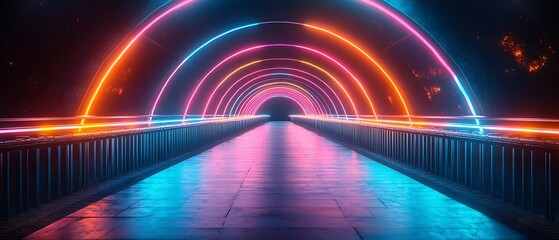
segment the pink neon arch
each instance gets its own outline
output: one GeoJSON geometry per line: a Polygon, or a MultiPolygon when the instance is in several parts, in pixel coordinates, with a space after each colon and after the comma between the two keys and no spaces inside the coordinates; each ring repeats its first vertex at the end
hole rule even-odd
{"type": "MultiPolygon", "coordinates": [[[[327,97],[332,103],[332,106],[336,107],[329,95],[322,88],[312,81],[306,78],[291,74],[287,73],[269,73],[271,74],[266,74],[266,76],[279,75],[286,75],[295,77],[307,82],[314,86],[324,93],[327,97]]],[[[220,82],[217,87],[216,86],[210,95],[206,103],[202,114],[202,118],[204,118],[206,114],[208,108],[211,103],[211,101],[213,97],[221,85],[226,79],[225,79],[220,82]]],[[[249,81],[240,87],[242,88],[248,83],[260,78],[256,78],[249,81]]],[[[281,69],[285,70],[290,69],[294,69],[292,68],[273,68],[276,69],[281,69]]],[[[240,81],[238,80],[234,82],[234,83],[228,90],[236,84],[236,83],[240,81]]],[[[331,90],[332,90],[327,84],[326,86],[331,90]]],[[[217,113],[218,109],[217,107],[214,116],[216,112],[217,113]]],[[[319,80],[324,83],[320,78],[319,80]]],[[[334,91],[333,93],[336,95],[334,91]]],[[[224,97],[225,95],[221,96],[224,97]]],[[[342,104],[341,101],[340,104],[342,104]]],[[[336,111],[337,113],[337,108],[336,111]]]]}
{"type": "Polygon", "coordinates": [[[188,113],[190,106],[198,91],[201,86],[210,75],[217,69],[226,62],[235,57],[242,54],[259,49],[270,47],[289,47],[301,49],[317,54],[334,63],[340,68],[346,72],[357,84],[366,98],[375,116],[377,115],[373,105],[371,99],[361,83],[353,73],[346,67],[337,60],[333,58],[327,54],[318,50],[305,46],[293,44],[265,44],[247,48],[239,51],[227,57],[211,68],[201,80],[199,80],[194,89],[188,100],[183,115],[184,119],[188,113]]]}
{"type": "Polygon", "coordinates": [[[289,92],[285,91],[270,91],[266,92],[253,96],[247,104],[242,106],[242,108],[236,109],[233,115],[236,116],[251,115],[254,109],[252,106],[246,106],[248,105],[252,105],[253,103],[264,102],[274,97],[280,96],[284,96],[294,100],[299,103],[305,110],[305,115],[320,115],[311,103],[301,95],[294,93],[289,92]]]}
{"type": "Polygon", "coordinates": [[[262,104],[271,99],[276,98],[284,98],[289,99],[295,102],[301,109],[302,112],[303,110],[304,115],[309,115],[306,111],[306,110],[297,100],[292,98],[288,96],[278,95],[275,95],[271,96],[263,102],[258,106],[257,107],[254,111],[251,111],[254,113],[246,114],[244,115],[256,115],[256,113],[262,104]]]}
{"type": "MultiPolygon", "coordinates": [[[[291,68],[264,68],[266,69],[261,69],[248,74],[242,77],[237,81],[224,93],[219,102],[216,108],[218,112],[224,98],[231,89],[235,85],[250,76],[269,70],[286,70],[299,72],[310,76],[319,81],[328,87],[334,94],[340,103],[342,103],[341,99],[331,87],[323,80],[315,75],[306,72],[299,69],[291,68]]],[[[353,108],[355,115],[358,115],[358,112],[353,100],[343,85],[339,82],[328,72],[323,72],[328,76],[335,82],[337,83],[339,87],[348,99],[350,103],[353,108]]],[[[262,62],[271,61],[289,61],[296,62],[300,63],[301,61],[296,59],[286,58],[270,58],[266,59],[259,60],[262,62]]],[[[347,112],[343,104],[341,104],[343,110],[346,116],[347,112]]],[[[237,90],[233,95],[234,95],[239,91],[237,90]]],[[[314,63],[312,66],[317,67],[314,63]]],[[[324,70],[320,66],[319,69],[324,70]]],[[[213,114],[217,116],[217,112],[213,114]]]]}
{"type": "MultiPolygon", "coordinates": [[[[269,78],[261,81],[255,84],[251,85],[247,88],[237,97],[237,102],[242,96],[246,96],[245,93],[250,91],[252,86],[253,88],[252,92],[262,87],[266,87],[278,85],[288,85],[293,84],[283,80],[290,80],[292,79],[276,78],[269,78]]],[[[331,113],[330,107],[327,101],[319,95],[322,101],[317,100],[317,98],[313,96],[313,94],[306,90],[302,86],[298,84],[294,84],[303,89],[299,89],[306,92],[316,103],[321,103],[321,107],[325,110],[327,109],[330,110],[325,112],[331,113]]],[[[336,106],[330,97],[330,102],[333,108],[337,111],[336,106]]],[[[229,100],[230,101],[236,97],[233,94],[229,100]]],[[[226,105],[224,110],[228,109],[229,105],[226,105]]],[[[305,83],[300,83],[303,84],[305,83]]]]}
{"type": "Polygon", "coordinates": [[[321,115],[325,115],[326,111],[325,110],[326,108],[310,93],[303,88],[295,84],[284,82],[274,82],[262,85],[257,87],[247,95],[241,98],[241,96],[238,98],[241,100],[237,106],[242,106],[242,103],[250,103],[244,101],[251,96],[257,95],[257,93],[270,91],[275,90],[282,90],[292,91],[299,94],[306,99],[308,99],[310,103],[314,106],[317,111],[317,113],[321,113],[321,115]]]}
{"type": "MultiPolygon", "coordinates": [[[[339,114],[333,99],[330,96],[324,89],[312,81],[307,78],[300,76],[296,74],[284,73],[270,73],[266,74],[263,74],[249,80],[239,87],[238,90],[242,89],[250,83],[263,79],[267,77],[282,75],[282,77],[288,76],[308,83],[314,86],[322,92],[328,99],[331,103],[335,110],[337,115],[339,114]]],[[[239,82],[243,80],[246,76],[234,82],[234,84],[230,86],[222,96],[218,104],[215,109],[214,116],[216,116],[222,101],[227,95],[228,92],[239,82]]],[[[206,110],[211,103],[215,90],[208,99],[202,116],[204,117],[206,114],[206,110]]],[[[333,93],[337,99],[339,104],[341,105],[345,115],[348,115],[343,106],[343,104],[335,92],[327,85],[326,85],[333,93]]],[[[279,67],[281,68],[272,68],[264,69],[269,71],[272,70],[295,70],[292,68],[285,68],[279,67]]],[[[234,93],[230,99],[236,95],[234,93]]],[[[252,75],[254,72],[249,74],[252,75]]],[[[237,93],[238,91],[234,92],[237,93]]]]}
{"type": "Polygon", "coordinates": [[[298,101],[306,110],[304,115],[320,115],[316,108],[309,102],[310,100],[305,98],[300,94],[287,91],[283,90],[276,90],[272,91],[262,92],[256,95],[252,96],[252,98],[239,108],[235,109],[235,112],[231,115],[238,116],[249,115],[252,109],[249,105],[255,102],[261,102],[271,98],[274,96],[286,96],[298,101]]]}
{"type": "MultiPolygon", "coordinates": [[[[251,80],[252,81],[259,80],[261,81],[256,84],[250,86],[253,86],[271,81],[289,80],[293,80],[295,79],[281,78],[264,78],[269,76],[266,76],[271,74],[265,74],[258,77],[251,80]]],[[[231,96],[227,102],[227,103],[224,108],[224,110],[228,108],[230,103],[235,97],[239,91],[243,89],[247,84],[246,82],[245,84],[237,89],[231,96]]],[[[327,95],[326,96],[332,105],[332,106],[339,117],[339,113],[333,100],[324,92],[323,93],[327,95]]],[[[241,96],[250,88],[247,88],[242,92],[238,95],[241,96]]],[[[216,108],[216,113],[220,110],[216,108]]],[[[292,76],[296,78],[301,76],[292,76]]],[[[225,96],[226,95],[222,96],[225,97],[225,96]]]]}
{"type": "MultiPolygon", "coordinates": [[[[256,115],[261,106],[267,101],[271,100],[271,99],[280,97],[282,96],[272,96],[272,97],[265,99],[264,100],[260,102],[256,105],[254,107],[250,112],[249,114],[244,114],[247,115],[256,115]]],[[[308,115],[309,114],[304,114],[306,115],[308,115]]],[[[304,113],[304,111],[302,112],[304,113]]]]}
{"type": "MultiPolygon", "coordinates": [[[[359,0],[364,3],[364,4],[376,9],[383,13],[393,20],[401,25],[419,39],[433,54],[445,68],[453,77],[460,90],[465,98],[472,115],[477,116],[475,109],[467,93],[455,73],[450,66],[430,42],[402,18],[379,3],[369,0],[359,0]]],[[[84,115],[88,115],[90,109],[98,93],[107,77],[112,71],[115,65],[120,61],[122,57],[136,41],[140,37],[155,24],[168,15],[186,6],[195,0],[185,0],[181,2],[165,11],[146,24],[128,43],[109,66],[107,70],[99,82],[92,95],[86,105],[86,109],[84,115]]]]}
{"type": "Polygon", "coordinates": [[[234,114],[231,115],[236,115],[239,113],[248,106],[250,106],[252,102],[260,96],[267,93],[274,93],[278,92],[284,94],[292,94],[294,98],[301,100],[306,100],[300,102],[305,102],[315,111],[311,112],[315,115],[324,115],[324,110],[322,106],[317,102],[312,100],[302,92],[298,89],[292,87],[284,86],[277,86],[273,87],[261,88],[259,90],[243,97],[242,98],[237,106],[233,106],[230,111],[234,114]]]}

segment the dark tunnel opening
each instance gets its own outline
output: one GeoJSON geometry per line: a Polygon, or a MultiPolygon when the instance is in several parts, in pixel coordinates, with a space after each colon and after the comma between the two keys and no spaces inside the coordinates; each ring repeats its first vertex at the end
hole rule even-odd
{"type": "Polygon", "coordinates": [[[281,97],[277,97],[268,100],[258,109],[257,114],[263,114],[270,115],[269,121],[290,121],[289,115],[303,115],[304,113],[300,107],[293,100],[281,97]]]}

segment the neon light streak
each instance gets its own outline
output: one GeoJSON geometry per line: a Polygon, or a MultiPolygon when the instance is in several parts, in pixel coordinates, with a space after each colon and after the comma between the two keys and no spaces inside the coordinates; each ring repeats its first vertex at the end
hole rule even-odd
{"type": "MultiPolygon", "coordinates": [[[[271,80],[273,81],[282,80],[279,78],[266,79],[266,77],[285,76],[295,78],[293,79],[288,79],[291,80],[297,79],[294,81],[300,80],[305,81],[309,83],[317,88],[327,97],[335,111],[337,116],[340,116],[339,115],[338,111],[334,102],[326,92],[320,87],[310,80],[301,76],[287,73],[271,73],[267,74],[264,74],[252,79],[248,81],[237,89],[237,90],[229,99],[225,108],[226,110],[232,98],[242,89],[252,82],[260,80],[260,82],[270,81],[271,80]]],[[[216,111],[213,116],[217,116],[219,105],[216,107],[216,111]]],[[[221,100],[226,96],[224,93],[221,100]]],[[[227,91],[228,93],[228,91],[233,88],[230,87],[227,91]]],[[[210,100],[212,99],[208,99],[208,103],[210,100]]],[[[344,103],[340,102],[338,103],[342,104],[344,103]]],[[[329,106],[328,109],[330,109],[329,106]]],[[[331,113],[331,111],[328,112],[331,113]]]]}
{"type": "Polygon", "coordinates": [[[325,53],[312,48],[300,45],[292,44],[266,44],[252,47],[241,50],[227,57],[221,61],[210,70],[197,84],[189,98],[186,105],[185,110],[183,115],[186,116],[192,102],[201,86],[210,75],[218,68],[226,62],[235,57],[244,53],[259,49],[270,47],[286,47],[302,49],[310,52],[315,53],[331,61],[346,72],[358,85],[361,90],[366,98],[369,105],[372,111],[375,116],[377,115],[372,102],[369,96],[360,81],[343,65],[338,61],[325,53]]]}
{"type": "MultiPolygon", "coordinates": [[[[73,124],[63,125],[44,127],[36,127],[14,128],[8,128],[0,129],[0,134],[28,133],[33,132],[46,132],[50,131],[71,130],[99,128],[116,127],[131,126],[161,124],[167,124],[163,126],[149,127],[145,128],[152,128],[167,127],[171,124],[176,125],[186,125],[197,124],[205,122],[219,122],[234,121],[240,119],[244,119],[257,118],[261,116],[244,116],[242,117],[238,117],[220,118],[212,119],[208,118],[204,120],[196,118],[197,119],[186,119],[187,123],[184,123],[186,121],[183,119],[166,120],[140,121],[112,122],[107,123],[91,124],[73,124]],[[183,124],[172,124],[174,123],[181,123],[183,124]],[[194,122],[187,122],[189,121],[196,121],[194,122]]],[[[136,131],[141,128],[134,128],[135,132],[136,131]]]]}
{"type": "MultiPolygon", "coordinates": [[[[318,66],[301,60],[288,58],[269,58],[267,59],[263,59],[259,60],[260,62],[275,61],[291,61],[301,63],[312,67],[327,75],[331,79],[333,80],[344,93],[352,106],[355,114],[359,115],[357,109],[353,100],[348,92],[340,81],[339,81],[332,75],[329,72],[318,66]]],[[[238,83],[252,75],[269,70],[276,70],[275,68],[269,68],[267,69],[261,69],[246,75],[241,78],[232,84],[228,90],[224,93],[219,102],[215,112],[219,111],[219,108],[224,98],[231,89],[238,83]]],[[[334,94],[340,103],[345,114],[348,115],[343,103],[342,102],[336,93],[332,88],[320,78],[307,72],[297,69],[285,68],[287,70],[291,70],[303,73],[313,77],[327,86],[334,94]]],[[[278,70],[284,70],[284,68],[278,68],[277,69],[278,70]]],[[[227,105],[229,105],[231,99],[228,100],[227,105]]],[[[235,96],[239,89],[232,95],[235,96]]]]}
{"type": "MultiPolygon", "coordinates": [[[[235,108],[237,102],[239,102],[239,106],[242,106],[247,98],[254,92],[258,92],[258,93],[267,91],[280,89],[283,90],[292,91],[306,98],[313,106],[318,112],[323,113],[320,115],[324,115],[325,111],[324,110],[325,108],[317,101],[315,97],[303,88],[295,84],[290,83],[286,82],[273,82],[271,83],[263,84],[251,90],[248,94],[243,97],[239,96],[231,108],[231,110],[235,108]],[[275,85],[288,85],[286,86],[273,86],[275,85]],[[305,96],[311,97],[309,98],[305,96]]],[[[239,109],[243,109],[243,107],[239,107],[239,109]]]]}
{"type": "MultiPolygon", "coordinates": [[[[102,86],[113,69],[123,56],[136,41],[140,37],[149,29],[163,18],[178,9],[183,7],[195,0],[187,0],[182,2],[181,2],[173,7],[164,12],[146,25],[146,26],[139,31],[125,47],[111,64],[101,79],[88,103],[85,111],[83,116],[88,116],[91,109],[94,101],[100,90],[102,86]]],[[[85,118],[81,120],[81,124],[84,124],[85,118]]]]}
{"type": "MultiPolygon", "coordinates": [[[[368,0],[359,0],[362,2],[380,11],[388,16],[394,20],[410,32],[420,40],[432,53],[439,61],[443,66],[451,75],[454,81],[458,87],[465,99],[472,115],[477,116],[476,111],[468,94],[457,76],[450,66],[444,59],[441,55],[429,41],[424,37],[408,23],[403,19],[399,17],[399,16],[377,2],[368,0]]],[[[474,119],[479,126],[480,123],[478,119],[474,119]]]]}

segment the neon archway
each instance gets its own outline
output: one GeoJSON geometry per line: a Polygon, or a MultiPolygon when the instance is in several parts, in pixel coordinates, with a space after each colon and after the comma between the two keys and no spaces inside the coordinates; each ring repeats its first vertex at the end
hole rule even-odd
{"type": "Polygon", "coordinates": [[[283,96],[289,96],[294,99],[296,99],[304,105],[307,110],[307,114],[311,113],[313,115],[325,115],[324,111],[318,103],[314,103],[312,99],[311,99],[303,93],[298,90],[294,88],[279,86],[281,87],[273,87],[265,88],[259,91],[256,91],[251,94],[244,97],[237,106],[233,106],[230,110],[229,115],[234,116],[243,115],[247,113],[247,108],[249,109],[255,102],[259,102],[264,101],[268,99],[272,96],[282,95],[283,96]]]}
{"type": "MultiPolygon", "coordinates": [[[[375,67],[379,69],[396,92],[407,115],[411,114],[400,90],[393,79],[381,65],[374,58],[355,43],[335,32],[326,28],[307,23],[303,23],[288,21],[267,21],[265,22],[254,23],[241,26],[228,30],[213,37],[198,47],[180,62],[173,70],[160,89],[154,101],[150,114],[153,115],[160,99],[163,93],[172,79],[185,63],[193,56],[211,43],[231,33],[245,29],[262,25],[275,24],[287,24],[301,26],[327,34],[332,37],[342,41],[350,46],[368,59],[375,67]]],[[[370,99],[368,99],[369,103],[370,99]]]]}
{"type": "Polygon", "coordinates": [[[296,93],[308,99],[311,104],[323,115],[327,112],[325,105],[320,103],[316,97],[302,87],[296,84],[285,82],[272,82],[270,83],[262,84],[249,91],[246,91],[242,94],[237,97],[230,109],[231,110],[241,108],[245,104],[251,101],[244,101],[248,98],[252,98],[253,95],[257,95],[261,93],[270,91],[271,90],[284,90],[296,93]]]}
{"type": "MultiPolygon", "coordinates": [[[[268,59],[263,59],[254,61],[237,68],[229,73],[226,77],[221,80],[217,86],[213,89],[208,101],[204,110],[203,115],[205,115],[207,111],[206,110],[218,89],[235,73],[239,71],[248,66],[251,66],[255,64],[260,63],[272,61],[288,61],[300,63],[306,65],[315,69],[323,73],[336,83],[337,85],[342,91],[346,96],[352,106],[354,110],[356,115],[358,115],[357,109],[352,98],[342,83],[338,80],[331,74],[327,71],[320,67],[314,64],[304,61],[296,59],[286,58],[270,58],[268,59]]],[[[236,84],[249,77],[262,72],[273,70],[278,71],[276,70],[295,72],[304,74],[310,76],[314,79],[323,84],[331,91],[337,99],[342,105],[343,110],[347,116],[347,112],[343,106],[342,102],[336,92],[323,80],[315,75],[299,69],[294,68],[282,67],[275,67],[273,68],[266,68],[255,71],[248,74],[240,78],[233,83],[227,90],[218,103],[217,108],[218,109],[222,102],[224,97],[236,84]]]]}
{"type": "Polygon", "coordinates": [[[272,47],[283,47],[301,49],[318,55],[330,61],[336,65],[342,70],[349,75],[352,79],[359,87],[366,99],[372,111],[375,116],[377,115],[371,99],[368,94],[365,90],[360,80],[345,66],[337,60],[327,54],[323,52],[310,47],[294,44],[285,44],[281,43],[279,44],[267,44],[259,45],[243,49],[236,52],[228,56],[220,61],[207,72],[202,79],[198,81],[193,90],[186,104],[185,111],[184,109],[183,117],[186,118],[188,111],[193,100],[196,96],[199,89],[209,76],[221,66],[225,63],[236,57],[245,53],[260,49],[272,47]]]}
{"type": "MultiPolygon", "coordinates": [[[[190,5],[195,0],[185,0],[172,5],[168,9],[164,10],[151,20],[146,22],[145,24],[136,34],[132,35],[131,39],[122,49],[110,63],[106,71],[98,79],[96,87],[92,87],[86,96],[90,96],[89,101],[84,99],[84,103],[81,108],[86,110],[82,114],[86,116],[89,114],[95,100],[103,84],[111,73],[114,68],[122,58],[129,50],[133,46],[137,39],[163,19],[167,17],[181,9],[183,9],[190,5]]],[[[368,0],[360,0],[360,2],[382,14],[401,26],[416,38],[421,41],[425,47],[431,51],[435,57],[452,76],[461,93],[466,101],[469,109],[473,116],[477,116],[477,113],[468,94],[460,80],[441,54],[428,39],[427,37],[423,35],[408,22],[392,10],[380,3],[368,0]]],[[[256,26],[257,24],[252,25],[256,26]]]]}
{"type": "MultiPolygon", "coordinates": [[[[224,108],[226,109],[231,101],[237,94],[242,89],[256,86],[259,84],[265,83],[271,81],[275,82],[280,81],[293,81],[298,82],[305,85],[311,89],[323,94],[318,95],[325,100],[327,99],[331,105],[334,111],[327,111],[331,113],[335,112],[338,117],[340,115],[338,110],[334,101],[326,91],[315,83],[308,79],[299,75],[295,74],[286,73],[278,72],[273,73],[263,74],[251,79],[242,85],[232,94],[224,108]],[[248,85],[252,83],[252,85],[248,85]],[[323,98],[325,96],[326,98],[323,98]]],[[[219,111],[219,105],[217,105],[214,112],[214,118],[219,111]]],[[[223,100],[228,94],[223,94],[221,100],[223,100]]],[[[343,107],[343,103],[340,101],[337,103],[343,107]]],[[[209,98],[207,101],[208,105],[212,99],[209,98]]],[[[229,92],[232,88],[232,86],[226,90],[229,92]]],[[[206,112],[205,111],[202,115],[203,118],[205,116],[206,112]]],[[[344,116],[348,114],[344,112],[344,116]]],[[[241,95],[245,92],[244,92],[239,94],[241,95]]],[[[330,107],[327,108],[330,110],[330,107]]]]}

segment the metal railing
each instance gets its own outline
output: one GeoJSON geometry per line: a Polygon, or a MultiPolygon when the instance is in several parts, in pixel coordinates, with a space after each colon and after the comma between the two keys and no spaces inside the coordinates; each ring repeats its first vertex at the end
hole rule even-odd
{"type": "Polygon", "coordinates": [[[0,218],[5,220],[31,208],[58,198],[76,191],[84,190],[95,184],[116,176],[175,157],[216,141],[240,133],[263,123],[269,119],[265,115],[254,117],[235,118],[185,124],[133,131],[127,131],[97,135],[91,135],[46,141],[4,145],[0,145],[0,218]]]}
{"type": "Polygon", "coordinates": [[[421,129],[392,127],[347,120],[330,120],[326,118],[315,118],[299,116],[291,116],[292,121],[315,130],[335,139],[358,146],[392,160],[406,164],[441,177],[472,188],[533,212],[552,221],[557,221],[559,217],[559,161],[559,148],[555,145],[550,145],[546,143],[538,144],[533,141],[524,142],[518,139],[511,140],[469,135],[463,136],[459,133],[441,134],[441,131],[430,131],[421,129]]]}

